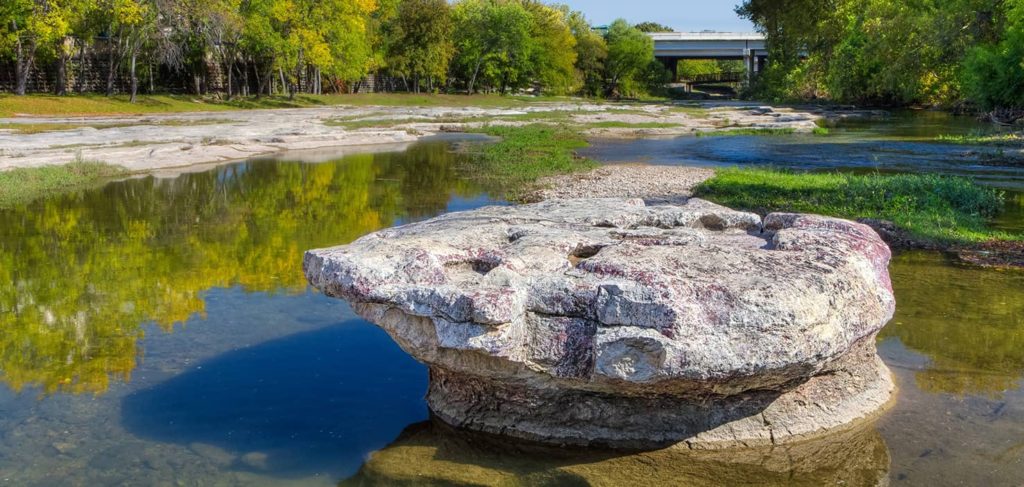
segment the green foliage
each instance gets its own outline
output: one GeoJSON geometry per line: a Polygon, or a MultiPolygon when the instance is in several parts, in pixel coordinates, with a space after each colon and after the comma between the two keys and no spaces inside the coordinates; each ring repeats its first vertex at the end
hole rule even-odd
{"type": "Polygon", "coordinates": [[[567,23],[575,39],[576,59],[575,67],[581,93],[588,96],[600,96],[604,91],[604,81],[605,63],[608,53],[608,48],[603,36],[593,30],[584,16],[580,12],[570,11],[567,16],[567,23]]]}
{"type": "Polygon", "coordinates": [[[115,177],[122,176],[128,173],[124,168],[103,163],[79,160],[65,165],[44,166],[35,168],[19,168],[0,172],[0,208],[26,203],[40,197],[55,193],[84,188],[96,185],[115,177]]]}
{"type": "Polygon", "coordinates": [[[678,61],[677,72],[680,79],[694,79],[699,76],[704,75],[708,75],[721,73],[722,69],[718,62],[711,60],[696,60],[684,59],[678,61]]]}
{"type": "Polygon", "coordinates": [[[716,176],[695,188],[696,195],[730,207],[765,213],[776,211],[789,211],[814,213],[853,219],[870,218],[890,220],[914,237],[924,242],[957,243],[973,243],[995,239],[1022,238],[989,229],[986,223],[1002,209],[1003,193],[993,189],[980,186],[965,178],[930,175],[855,175],[839,173],[817,174],[761,169],[725,169],[717,172],[716,176]]]}
{"type": "Polygon", "coordinates": [[[388,37],[388,51],[387,64],[393,74],[412,77],[414,81],[414,91],[420,92],[420,77],[442,82],[446,76],[449,64],[454,54],[454,46],[452,41],[453,27],[451,9],[446,0],[405,0],[398,5],[397,14],[385,27],[388,37]]]}
{"type": "Polygon", "coordinates": [[[654,44],[651,38],[622,19],[618,19],[611,24],[605,37],[608,48],[608,55],[605,63],[606,71],[606,94],[610,95],[625,91],[627,95],[635,95],[643,86],[643,75],[645,70],[649,69],[653,56],[654,44]]]}
{"type": "Polygon", "coordinates": [[[1008,0],[1006,4],[1006,18],[999,42],[976,47],[969,52],[962,71],[965,91],[969,98],[985,108],[1008,107],[1024,107],[1024,33],[1024,0],[1008,0]]]}
{"type": "MultiPolygon", "coordinates": [[[[225,91],[228,99],[238,94],[288,94],[292,99],[300,92],[319,95],[327,91],[358,90],[368,73],[382,75],[384,90],[396,87],[392,80],[400,78],[409,90],[419,92],[424,81],[429,91],[449,91],[601,95],[606,93],[639,96],[659,90],[668,79],[664,69],[651,62],[653,43],[642,31],[620,20],[605,36],[591,28],[583,14],[562,5],[533,0],[139,0],[11,0],[0,5],[0,56],[14,58],[19,95],[24,91],[33,65],[57,59],[56,94],[66,95],[66,84],[73,54],[94,49],[107,55],[105,95],[117,95],[121,77],[128,74],[133,103],[139,90],[179,89],[182,81],[193,95],[202,96],[215,89],[225,91]],[[210,61],[216,63],[219,73],[211,73],[210,61]],[[159,79],[166,72],[177,73],[170,79],[159,79]]],[[[662,30],[666,27],[645,22],[644,29],[662,30]]]]}
{"type": "MultiPolygon", "coordinates": [[[[962,98],[961,71],[973,47],[999,36],[999,27],[1004,17],[1000,0],[929,0],[914,2],[900,2],[889,0],[836,0],[829,2],[809,0],[747,0],[738,9],[739,13],[753,22],[767,35],[770,49],[769,64],[751,90],[754,96],[785,100],[825,98],[840,102],[892,105],[921,104],[939,105],[956,103],[962,98]]],[[[967,72],[976,72],[974,68],[968,67],[967,72]]]]}
{"type": "Polygon", "coordinates": [[[518,127],[504,126],[492,126],[481,129],[482,133],[501,138],[498,142],[479,145],[471,164],[467,169],[470,174],[514,199],[518,199],[534,183],[543,177],[587,170],[596,167],[596,162],[576,156],[575,150],[586,146],[587,142],[577,131],[568,126],[535,124],[518,127]]]}
{"type": "Polygon", "coordinates": [[[479,89],[497,89],[504,93],[510,90],[520,90],[535,85],[543,90],[559,93],[568,93],[576,88],[576,40],[569,25],[566,12],[537,2],[524,0],[460,0],[454,6],[456,58],[455,67],[471,93],[479,89]]]}
{"type": "Polygon", "coordinates": [[[672,32],[675,30],[668,26],[654,22],[648,21],[637,23],[634,27],[640,31],[646,33],[672,32]]]}

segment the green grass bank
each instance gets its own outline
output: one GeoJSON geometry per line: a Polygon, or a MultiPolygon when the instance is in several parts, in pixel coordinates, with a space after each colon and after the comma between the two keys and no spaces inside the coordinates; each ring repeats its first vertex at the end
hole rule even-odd
{"type": "Polygon", "coordinates": [[[919,245],[954,245],[975,244],[997,240],[1021,240],[1019,236],[991,229],[987,222],[1003,208],[1003,194],[997,190],[981,186],[965,178],[930,175],[855,175],[839,173],[801,173],[768,169],[720,169],[714,177],[695,188],[695,195],[723,205],[764,214],[775,211],[789,211],[821,214],[851,219],[866,218],[889,220],[919,245]]]}
{"type": "Polygon", "coordinates": [[[488,126],[476,131],[499,138],[497,142],[476,144],[472,154],[471,162],[466,169],[467,174],[483,181],[514,201],[519,200],[539,179],[549,176],[584,171],[597,167],[597,162],[577,156],[575,151],[589,145],[579,132],[566,125],[531,124],[523,126],[488,126]]]}
{"type": "Polygon", "coordinates": [[[102,184],[113,178],[129,175],[128,169],[99,162],[77,161],[68,164],[30,168],[21,168],[0,172],[0,208],[6,208],[30,202],[35,199],[53,194],[87,188],[102,184]]]}
{"type": "Polygon", "coordinates": [[[373,94],[297,95],[292,100],[285,96],[261,97],[236,97],[229,101],[220,98],[179,95],[140,95],[136,103],[129,103],[128,96],[76,95],[69,96],[37,95],[16,96],[12,95],[0,95],[0,117],[11,117],[20,115],[39,116],[74,116],[170,113],[251,109],[300,108],[343,105],[362,106],[472,107],[491,108],[513,108],[537,102],[564,101],[568,98],[552,97],[529,97],[486,95],[466,95],[374,93],[373,94]]]}

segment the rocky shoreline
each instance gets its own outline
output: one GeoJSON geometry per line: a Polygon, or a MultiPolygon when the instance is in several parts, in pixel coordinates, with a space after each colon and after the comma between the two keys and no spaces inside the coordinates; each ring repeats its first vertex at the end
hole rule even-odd
{"type": "Polygon", "coordinates": [[[127,116],[69,117],[15,117],[0,120],[0,170],[68,163],[77,160],[97,161],[122,166],[135,173],[221,163],[291,151],[408,143],[439,133],[472,131],[487,125],[522,125],[532,123],[567,123],[589,136],[614,137],[667,137],[738,128],[771,129],[811,132],[819,120],[831,116],[829,112],[770,107],[747,103],[661,104],[602,103],[581,101],[531,103],[520,108],[343,106],[294,109],[247,110],[127,116]],[[47,131],[22,133],[16,127],[47,126],[47,131]]]}

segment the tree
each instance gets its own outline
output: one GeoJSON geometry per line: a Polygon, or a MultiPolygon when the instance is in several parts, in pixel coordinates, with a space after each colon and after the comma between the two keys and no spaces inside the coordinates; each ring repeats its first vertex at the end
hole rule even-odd
{"type": "Polygon", "coordinates": [[[388,31],[389,36],[387,64],[395,73],[412,78],[414,91],[420,93],[422,76],[430,80],[441,80],[446,76],[454,51],[452,36],[453,28],[451,9],[446,0],[405,0],[398,7],[397,14],[390,23],[388,31]]]}
{"type": "Polygon", "coordinates": [[[674,29],[665,25],[649,21],[636,24],[635,27],[642,32],[647,33],[672,32],[674,31],[674,29]]]}
{"type": "Polygon", "coordinates": [[[608,53],[608,49],[603,37],[594,30],[580,11],[569,11],[566,15],[566,20],[575,39],[576,57],[575,70],[581,86],[581,90],[584,95],[599,96],[602,92],[603,86],[604,64],[608,53]]]}
{"type": "Polygon", "coordinates": [[[611,24],[605,37],[608,48],[608,55],[606,63],[606,95],[610,96],[617,93],[622,83],[636,81],[636,77],[649,65],[654,55],[654,46],[651,38],[622,19],[618,19],[611,24]]]}
{"type": "Polygon", "coordinates": [[[566,15],[562,10],[556,9],[534,0],[529,0],[524,4],[531,17],[530,68],[533,80],[539,87],[561,94],[573,92],[578,84],[575,74],[575,64],[577,59],[576,40],[566,20],[566,15]]]}
{"type": "Polygon", "coordinates": [[[233,75],[236,63],[239,57],[239,50],[242,45],[243,27],[243,18],[240,11],[240,0],[215,0],[206,5],[206,14],[204,18],[204,26],[202,30],[206,39],[206,45],[211,47],[214,55],[224,72],[226,97],[230,100],[233,94],[233,75]]]}
{"type": "Polygon", "coordinates": [[[1006,20],[999,41],[976,47],[969,52],[963,67],[962,75],[967,96],[985,109],[1004,108],[1024,108],[1024,30],[1024,0],[1007,1],[1006,10],[1006,20]]]}
{"type": "Polygon", "coordinates": [[[521,3],[514,1],[486,0],[464,0],[456,4],[454,11],[455,25],[455,42],[458,52],[457,63],[461,66],[467,80],[468,93],[474,93],[479,76],[483,77],[492,85],[499,85],[503,92],[510,86],[520,84],[524,73],[529,72],[529,60],[531,45],[531,17],[521,3]]]}
{"type": "Polygon", "coordinates": [[[38,48],[42,46],[54,46],[58,39],[64,39],[69,28],[67,19],[57,3],[49,0],[5,0],[0,7],[0,54],[13,55],[15,62],[15,94],[26,95],[29,74],[34,65],[38,48]]]}

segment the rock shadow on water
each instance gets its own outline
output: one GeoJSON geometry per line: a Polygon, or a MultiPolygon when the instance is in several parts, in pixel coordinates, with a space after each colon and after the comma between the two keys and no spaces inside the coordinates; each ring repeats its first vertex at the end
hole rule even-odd
{"type": "Polygon", "coordinates": [[[433,417],[428,421],[411,425],[388,447],[371,455],[357,474],[341,481],[340,487],[420,485],[520,485],[543,486],[630,485],[686,485],[690,486],[755,485],[817,486],[826,485],[877,486],[887,483],[891,460],[886,443],[872,423],[865,423],[851,429],[813,440],[772,447],[705,451],[673,449],[628,452],[620,450],[569,449],[452,428],[433,417]]]}
{"type": "Polygon", "coordinates": [[[122,423],[128,431],[144,439],[187,445],[200,456],[213,450],[225,466],[283,477],[296,477],[318,474],[340,477],[353,474],[369,453],[390,443],[406,426],[429,416],[423,398],[427,383],[426,370],[397,347],[383,332],[359,319],[233,351],[200,364],[191,371],[150,388],[126,396],[122,404],[122,423]]]}

